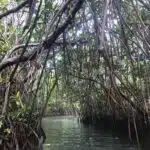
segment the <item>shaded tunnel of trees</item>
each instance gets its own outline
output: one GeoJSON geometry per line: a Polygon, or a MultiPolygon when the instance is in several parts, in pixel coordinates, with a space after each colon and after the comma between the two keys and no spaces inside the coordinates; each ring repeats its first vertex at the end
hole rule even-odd
{"type": "Polygon", "coordinates": [[[102,121],[117,127],[123,124],[129,132],[130,140],[132,137],[132,127],[136,135],[137,141],[141,130],[142,132],[149,127],[150,101],[150,4],[149,0],[1,0],[0,3],[0,111],[1,115],[0,125],[1,129],[0,132],[1,146],[10,149],[37,149],[38,138],[38,134],[41,124],[42,117],[46,115],[55,115],[80,114],[81,121],[91,123],[96,123],[102,121]]]}

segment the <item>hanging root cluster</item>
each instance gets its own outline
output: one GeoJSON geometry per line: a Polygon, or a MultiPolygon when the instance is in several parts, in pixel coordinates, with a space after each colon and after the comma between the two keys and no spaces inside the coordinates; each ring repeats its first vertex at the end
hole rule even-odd
{"type": "MultiPolygon", "coordinates": [[[[138,138],[144,136],[147,131],[148,131],[150,127],[149,120],[149,116],[147,111],[142,103],[140,105],[142,106],[138,106],[137,109],[133,108],[130,103],[120,103],[120,104],[116,102],[117,101],[117,97],[116,95],[116,100],[115,102],[110,99],[106,99],[103,97],[101,97],[105,99],[100,101],[94,101],[90,100],[89,99],[90,103],[83,103],[81,107],[81,119],[83,122],[83,123],[87,124],[91,123],[105,128],[110,128],[116,131],[120,131],[128,135],[130,139],[134,138],[138,138]]],[[[138,105],[134,105],[135,108],[138,105]]],[[[121,100],[121,97],[118,99],[121,100]]]]}
{"type": "Polygon", "coordinates": [[[31,150],[29,149],[35,150],[33,149],[37,150],[38,148],[38,136],[34,130],[31,127],[24,123],[22,122],[12,121],[8,123],[10,124],[6,124],[4,129],[4,126],[2,131],[1,129],[1,133],[2,132],[0,139],[1,145],[0,144],[0,149],[15,150],[31,150]]]}

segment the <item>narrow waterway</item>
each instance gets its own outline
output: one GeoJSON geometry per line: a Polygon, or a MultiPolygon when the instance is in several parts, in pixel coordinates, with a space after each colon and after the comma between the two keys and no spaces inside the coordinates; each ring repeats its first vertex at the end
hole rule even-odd
{"type": "MultiPolygon", "coordinates": [[[[128,139],[123,136],[118,136],[114,133],[111,131],[107,130],[97,129],[92,126],[86,126],[78,122],[78,119],[75,117],[68,116],[70,117],[48,117],[43,119],[43,126],[47,136],[46,144],[45,142],[44,146],[44,150],[137,150],[137,148],[136,144],[131,144],[128,140],[128,139]]],[[[146,146],[145,148],[141,148],[144,150],[148,150],[146,146]]]]}

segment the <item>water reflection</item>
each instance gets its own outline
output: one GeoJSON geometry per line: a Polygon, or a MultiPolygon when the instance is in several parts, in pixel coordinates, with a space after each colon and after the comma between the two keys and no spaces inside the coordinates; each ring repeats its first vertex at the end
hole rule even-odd
{"type": "Polygon", "coordinates": [[[78,123],[77,118],[73,117],[51,117],[49,118],[44,118],[43,121],[43,126],[47,136],[47,138],[46,142],[44,146],[44,150],[137,150],[137,149],[136,145],[132,144],[126,139],[119,137],[115,135],[111,131],[107,130],[108,131],[100,130],[96,129],[91,126],[86,126],[82,124],[78,123]]]}

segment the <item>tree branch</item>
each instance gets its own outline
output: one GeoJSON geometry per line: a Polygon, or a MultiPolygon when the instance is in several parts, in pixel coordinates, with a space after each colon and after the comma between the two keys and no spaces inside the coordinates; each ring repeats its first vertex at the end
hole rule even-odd
{"type": "MultiPolygon", "coordinates": [[[[43,44],[42,45],[44,49],[48,49],[49,50],[55,42],[58,37],[63,33],[68,26],[70,24],[71,24],[73,19],[78,11],[81,7],[84,1],[85,0],[78,0],[78,1],[74,7],[72,11],[65,22],[59,27],[54,31],[54,32],[47,40],[43,41],[43,44]]],[[[17,63],[23,62],[30,61],[34,59],[40,54],[42,50],[40,49],[37,54],[37,51],[33,51],[29,53],[28,53],[20,58],[20,56],[18,56],[8,59],[7,60],[2,62],[0,65],[0,71],[1,71],[6,68],[6,67],[11,66],[17,63]]]]}
{"type": "MultiPolygon", "coordinates": [[[[23,48],[27,45],[25,44],[20,44],[22,45],[17,45],[11,49],[9,50],[8,51],[4,58],[3,58],[2,62],[8,59],[11,54],[19,49],[23,48]]],[[[28,47],[35,47],[40,45],[40,43],[30,43],[29,42],[28,47]]]]}
{"type": "Polygon", "coordinates": [[[27,0],[25,1],[16,7],[10,10],[9,10],[6,12],[2,14],[0,14],[0,19],[2,19],[2,18],[7,16],[12,13],[14,13],[18,11],[24,7],[26,5],[27,5],[29,0],[27,0]]]}

